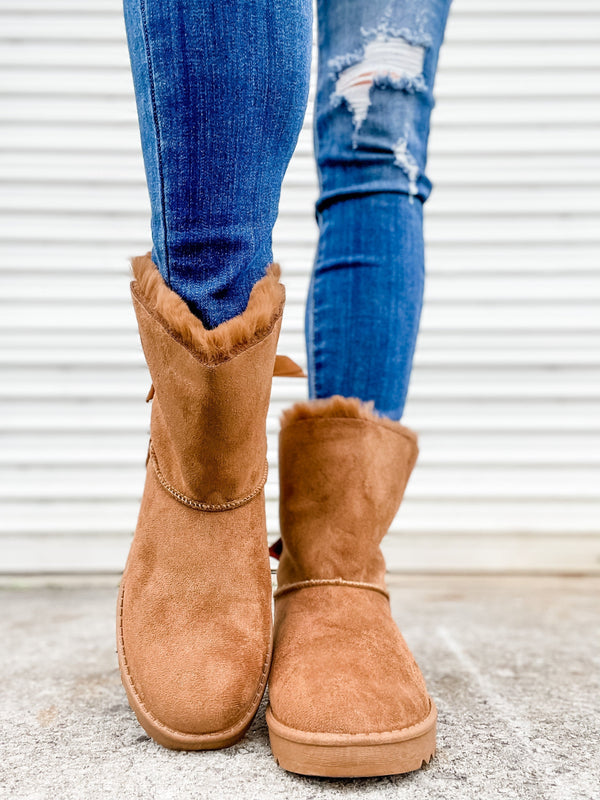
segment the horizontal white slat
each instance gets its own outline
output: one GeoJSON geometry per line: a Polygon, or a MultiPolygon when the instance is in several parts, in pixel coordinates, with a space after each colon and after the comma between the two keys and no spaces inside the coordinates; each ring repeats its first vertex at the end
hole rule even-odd
{"type": "MultiPolygon", "coordinates": [[[[39,41],[28,39],[7,39],[0,31],[0,65],[5,67],[24,66],[40,68],[64,68],[69,67],[84,70],[93,68],[105,70],[127,69],[130,63],[127,49],[122,39],[112,42],[75,40],[67,41],[57,39],[53,41],[50,39],[39,41]]],[[[571,63],[576,63],[577,54],[568,50],[562,55],[571,63]]],[[[81,21],[81,28],[85,27],[85,20],[81,21]]],[[[48,1],[44,0],[44,5],[48,7],[48,1]]],[[[3,14],[0,18],[0,25],[3,20],[3,14]]],[[[82,10],[85,5],[80,3],[82,10]]]]}
{"type": "Polygon", "coordinates": [[[124,35],[124,22],[118,13],[103,14],[93,13],[83,15],[75,13],[58,16],[49,13],[45,10],[32,14],[15,12],[2,14],[2,37],[15,40],[21,39],[49,41],[109,41],[122,43],[124,35]]]}
{"type": "MultiPolygon", "coordinates": [[[[444,47],[440,55],[440,71],[450,74],[457,70],[474,70],[481,71],[502,69],[508,73],[523,69],[592,69],[600,67],[600,55],[595,40],[573,42],[564,39],[554,41],[536,40],[496,42],[493,48],[489,43],[475,40],[462,43],[460,47],[444,47]]],[[[0,66],[14,67],[19,66],[60,68],[75,67],[80,70],[125,70],[129,68],[129,56],[122,42],[49,39],[35,41],[3,39],[0,30],[0,66]]]]}
{"type": "MultiPolygon", "coordinates": [[[[600,111],[597,103],[590,103],[588,98],[564,96],[558,103],[553,95],[546,98],[536,97],[534,103],[530,98],[508,97],[504,98],[498,97],[455,98],[451,96],[435,107],[434,118],[435,129],[444,134],[447,129],[486,128],[520,129],[534,126],[538,129],[547,129],[551,126],[566,133],[579,129],[596,129],[600,122],[600,111]]],[[[79,96],[41,97],[32,102],[31,98],[22,93],[4,96],[2,100],[2,122],[14,125],[29,124],[66,125],[93,125],[101,129],[124,131],[129,137],[132,130],[136,130],[137,118],[135,106],[130,95],[122,97],[93,97],[79,96]]],[[[305,130],[309,130],[313,124],[312,103],[308,108],[304,123],[305,130]]]]}
{"type": "MultiPolygon", "coordinates": [[[[532,15],[537,14],[545,16],[549,14],[588,15],[598,11],[597,3],[593,0],[571,0],[567,11],[564,0],[529,0],[487,0],[483,6],[476,0],[461,0],[453,6],[453,16],[485,16],[489,14],[524,15],[532,15]]],[[[84,6],[78,0],[52,0],[51,7],[46,0],[2,0],[0,7],[0,15],[8,13],[43,13],[59,16],[67,12],[75,12],[84,17],[89,14],[108,13],[118,13],[119,7],[117,0],[87,0],[84,6]]]]}
{"type": "MultiPolygon", "coordinates": [[[[481,301],[535,303],[542,300],[551,300],[584,302],[600,299],[600,273],[578,275],[577,280],[573,280],[574,270],[566,269],[564,274],[545,276],[543,280],[529,275],[501,275],[485,272],[474,275],[453,275],[435,274],[428,277],[426,291],[427,302],[468,301],[481,301]]],[[[44,300],[50,303],[61,301],[95,302],[108,300],[120,304],[129,303],[129,275],[95,274],[88,277],[74,274],[65,276],[9,274],[0,272],[0,298],[15,303],[21,301],[25,307],[32,301],[44,300]]],[[[295,276],[287,292],[287,304],[304,303],[307,287],[307,280],[300,281],[295,276]]]]}
{"type": "MultiPolygon", "coordinates": [[[[600,354],[599,345],[579,350],[575,341],[572,348],[554,350],[550,347],[543,349],[528,346],[526,339],[521,344],[493,351],[467,346],[455,349],[428,348],[426,344],[428,333],[423,331],[415,358],[415,374],[424,367],[439,369],[470,368],[477,371],[483,368],[502,367],[517,365],[512,375],[519,376],[519,369],[537,369],[541,368],[568,369],[577,365],[595,370],[600,366],[600,354]]],[[[92,366],[137,368],[144,362],[138,348],[90,351],[86,349],[41,347],[27,349],[0,349],[0,366],[27,365],[29,369],[52,364],[59,370],[66,368],[86,368],[92,366]]],[[[297,338],[282,337],[280,350],[305,367],[306,357],[297,338]]],[[[587,344],[588,336],[580,336],[587,344]]],[[[480,339],[483,335],[478,333],[476,338],[480,339]]]]}
{"type": "MultiPolygon", "coordinates": [[[[574,276],[586,278],[588,274],[597,275],[598,245],[593,242],[572,241],[563,243],[549,242],[516,242],[511,239],[455,242],[451,246],[442,240],[432,239],[426,230],[427,251],[426,256],[427,272],[431,275],[439,273],[449,275],[502,274],[514,276],[537,275],[542,284],[548,276],[562,274],[572,280],[574,276]]],[[[74,241],[35,242],[30,239],[25,246],[17,240],[1,242],[4,257],[0,262],[0,274],[11,275],[28,273],[58,275],[120,274],[125,280],[131,276],[127,257],[147,252],[149,245],[149,237],[136,243],[131,241],[124,245],[112,242],[74,241]]],[[[284,283],[293,277],[306,281],[314,258],[315,244],[311,235],[316,235],[311,222],[305,219],[305,229],[310,234],[291,248],[286,246],[277,224],[274,240],[275,258],[282,263],[284,283]]],[[[297,225],[304,227],[300,219],[297,225]]]]}
{"type": "MultiPolygon", "coordinates": [[[[475,0],[460,0],[452,9],[453,17],[484,16],[491,14],[503,14],[512,16],[529,15],[567,15],[572,16],[592,14],[599,11],[595,0],[571,0],[567,9],[563,0],[527,0],[489,0],[483,5],[475,0]]],[[[13,13],[42,13],[59,16],[67,12],[75,12],[84,17],[89,14],[108,13],[119,13],[120,6],[116,0],[89,0],[83,5],[77,0],[52,0],[51,7],[46,0],[2,0],[0,7],[0,14],[13,13]]]]}
{"type": "MultiPolygon", "coordinates": [[[[482,21],[481,15],[451,14],[448,25],[448,37],[459,46],[466,42],[549,41],[592,42],[597,39],[600,31],[600,15],[595,7],[578,14],[570,14],[564,4],[560,12],[534,13],[530,10],[518,15],[518,26],[510,14],[503,14],[498,11],[485,14],[482,21]]],[[[44,9],[34,14],[25,13],[16,11],[2,13],[2,35],[6,38],[25,38],[37,40],[66,40],[121,41],[124,35],[124,23],[119,13],[64,13],[58,17],[44,9]]],[[[114,11],[118,12],[118,6],[113,6],[114,11]]]]}
{"type": "Polygon", "coordinates": [[[567,133],[580,127],[595,127],[598,122],[598,109],[596,103],[591,103],[589,99],[566,95],[559,100],[551,95],[532,98],[514,97],[489,97],[485,95],[474,98],[465,97],[457,98],[450,96],[436,106],[432,116],[435,129],[444,134],[447,128],[462,129],[473,127],[480,130],[491,127],[518,130],[522,128],[555,129],[567,133]]]}
{"type": "Polygon", "coordinates": [[[519,14],[516,20],[510,15],[490,13],[483,16],[462,16],[452,13],[448,19],[447,37],[459,47],[465,42],[479,41],[493,44],[500,42],[556,41],[585,42],[597,41],[600,30],[600,16],[595,8],[595,13],[569,15],[568,5],[563,5],[562,13],[544,14],[540,9],[537,15],[532,13],[519,14]]]}
{"type": "MultiPolygon", "coordinates": [[[[383,545],[389,568],[393,571],[414,572],[513,572],[536,573],[559,572],[563,574],[599,571],[600,543],[597,536],[568,534],[532,535],[517,533],[485,537],[479,534],[455,534],[407,536],[391,536],[383,545]]],[[[79,572],[99,573],[119,571],[124,563],[130,543],[130,536],[115,534],[85,537],[76,533],[53,537],[42,535],[20,535],[0,537],[0,564],[3,572],[23,573],[38,572],[46,573],[79,572]]]]}
{"type": "MultiPolygon", "coordinates": [[[[553,68],[539,69],[523,68],[515,73],[519,80],[509,80],[507,75],[498,70],[483,70],[440,72],[435,82],[436,94],[441,103],[447,98],[491,97],[525,97],[540,98],[583,97],[598,96],[597,78],[594,71],[586,68],[566,70],[553,68]]],[[[0,94],[11,95],[66,95],[131,97],[132,79],[128,68],[105,70],[75,70],[68,68],[47,67],[39,72],[17,66],[10,68],[0,66],[0,94]]],[[[600,37],[600,24],[597,31],[600,37]]]]}
{"type": "MultiPolygon", "coordinates": [[[[600,56],[594,39],[575,43],[566,39],[548,40],[532,39],[519,41],[511,38],[505,41],[495,42],[493,48],[487,41],[463,41],[459,47],[446,46],[442,48],[439,61],[440,74],[446,73],[451,74],[455,70],[485,71],[491,69],[513,75],[524,69],[571,69],[578,68],[593,69],[600,66],[600,56]]],[[[446,42],[450,41],[451,32],[446,38],[446,42]]]]}
{"type": "MultiPolygon", "coordinates": [[[[528,186],[563,187],[600,186],[600,154],[564,152],[560,158],[542,153],[480,154],[473,153],[445,155],[433,151],[428,158],[428,171],[436,186],[426,208],[426,214],[437,196],[437,187],[448,185],[458,189],[474,186],[490,187],[505,186],[515,189],[528,186]]],[[[4,181],[40,185],[49,184],[58,190],[63,186],[83,185],[98,193],[125,186],[145,187],[142,159],[139,153],[124,154],[95,152],[87,153],[37,152],[20,153],[0,153],[0,188],[4,181]]],[[[316,187],[315,163],[306,155],[297,155],[291,162],[284,184],[286,190],[291,187],[316,187]]]]}
{"type": "MultiPolygon", "coordinates": [[[[494,400],[485,402],[477,401],[423,400],[413,406],[409,398],[405,419],[406,424],[422,432],[539,432],[554,436],[557,431],[572,432],[600,432],[600,418],[597,401],[573,400],[567,403],[557,400],[529,401],[520,403],[494,400]]],[[[121,400],[117,402],[106,400],[79,402],[65,400],[57,402],[21,400],[17,403],[0,400],[0,432],[33,432],[37,431],[72,432],[139,432],[148,430],[148,417],[139,401],[121,400]]],[[[292,402],[302,399],[307,394],[301,380],[293,382],[297,389],[287,389],[285,396],[274,387],[272,407],[272,420],[276,419],[279,413],[292,402]]]]}
{"type": "MultiPolygon", "coordinates": [[[[551,438],[544,433],[461,433],[426,432],[419,435],[419,468],[435,466],[491,466],[564,467],[572,465],[600,466],[600,433],[563,432],[558,430],[551,438]]],[[[32,432],[0,434],[0,465],[7,466],[32,467],[41,465],[51,468],[65,466],[91,467],[116,465],[141,469],[146,457],[148,438],[147,430],[134,433],[82,433],[32,432]]],[[[269,421],[268,447],[270,470],[276,470],[278,466],[278,424],[273,415],[269,421]]]]}
{"type": "Polygon", "coordinates": [[[488,71],[476,69],[466,72],[440,72],[435,81],[436,94],[441,104],[445,97],[510,97],[553,98],[558,99],[562,97],[597,97],[599,92],[596,74],[592,70],[586,69],[565,71],[548,68],[542,71],[538,69],[521,69],[507,75],[500,70],[488,71]]]}
{"type": "MultiPolygon", "coordinates": [[[[592,215],[596,217],[600,212],[600,187],[589,186],[566,188],[559,192],[548,193],[547,187],[522,187],[516,197],[513,187],[448,188],[443,186],[436,189],[435,202],[430,204],[427,211],[429,221],[441,216],[472,215],[482,216],[493,214],[518,215],[522,218],[562,214],[566,204],[572,215],[592,215]]],[[[101,192],[85,187],[24,186],[15,183],[2,186],[0,193],[0,212],[20,212],[26,217],[33,213],[45,212],[51,207],[54,214],[66,214],[71,217],[83,214],[93,214],[98,217],[115,214],[147,220],[150,212],[147,190],[143,185],[132,188],[101,192]]],[[[281,217],[304,214],[317,198],[317,184],[308,187],[292,186],[293,191],[283,197],[279,209],[281,217]]]]}
{"type": "MultiPolygon", "coordinates": [[[[415,402],[445,398],[456,400],[504,399],[511,400],[550,399],[580,400],[587,399],[600,399],[597,364],[590,368],[576,367],[520,368],[482,368],[478,366],[470,369],[453,366],[446,369],[437,364],[432,370],[422,367],[416,369],[411,382],[411,399],[415,402]]],[[[121,369],[113,367],[109,370],[58,370],[38,367],[33,374],[28,368],[4,368],[4,377],[0,390],[0,399],[79,400],[106,398],[116,400],[142,399],[148,388],[149,380],[147,370],[141,364],[136,370],[128,366],[121,369]]],[[[280,394],[276,388],[274,395],[280,394]]],[[[288,392],[284,386],[282,392],[288,392]]]]}
{"type": "MultiPolygon", "coordinates": [[[[487,17],[488,14],[502,14],[519,19],[523,15],[563,15],[571,17],[582,15],[597,14],[599,10],[595,0],[575,0],[566,6],[564,0],[506,0],[486,0],[485,4],[480,3],[479,0],[461,0],[452,7],[452,16],[459,18],[469,16],[487,17]]],[[[111,0],[101,0],[101,2],[111,2],[111,0]]]]}
{"type": "MultiPolygon", "coordinates": [[[[570,364],[570,357],[577,363],[598,363],[592,356],[600,354],[600,335],[590,331],[576,332],[531,331],[525,332],[512,330],[505,332],[484,331],[474,338],[469,332],[422,332],[417,343],[417,355],[431,365],[438,363],[443,367],[447,357],[451,364],[477,364],[484,367],[488,357],[493,364],[508,366],[512,364],[570,364]],[[556,353],[556,361],[546,362],[548,354],[556,353]],[[577,361],[577,355],[584,357],[577,361]]],[[[139,336],[136,331],[103,331],[78,331],[75,338],[67,331],[24,331],[17,337],[10,331],[0,331],[0,354],[8,359],[10,352],[37,350],[42,357],[58,348],[70,351],[72,358],[59,363],[86,366],[87,362],[79,360],[81,354],[94,358],[94,364],[128,363],[139,365],[143,359],[139,336]],[[103,354],[107,362],[101,361],[103,354]]],[[[284,326],[280,338],[279,351],[292,344],[300,350],[304,350],[304,342],[284,326]]],[[[275,378],[275,387],[282,381],[289,383],[289,379],[275,378]]],[[[30,363],[49,363],[39,359],[30,363]]],[[[9,359],[5,363],[18,363],[9,359]]],[[[287,307],[284,312],[284,321],[287,315],[287,307]]]]}
{"type": "MultiPolygon", "coordinates": [[[[492,220],[485,216],[469,219],[457,214],[456,218],[427,219],[426,236],[428,242],[447,245],[478,244],[510,241],[513,248],[515,244],[530,245],[541,243],[572,243],[576,246],[586,243],[600,244],[600,231],[595,218],[580,215],[573,217],[564,216],[523,219],[507,215],[492,220]]],[[[117,215],[100,218],[93,215],[82,215],[75,217],[57,215],[53,217],[33,212],[26,216],[5,213],[0,220],[0,246],[4,242],[78,242],[92,246],[97,242],[114,244],[121,243],[124,253],[126,248],[136,254],[147,250],[147,227],[142,219],[122,217],[117,215]]],[[[300,240],[305,242],[311,235],[317,237],[312,225],[301,226],[283,225],[280,219],[275,235],[275,242],[281,250],[277,251],[283,261],[285,246],[295,247],[300,240]]]]}
{"type": "MultiPolygon", "coordinates": [[[[597,534],[596,522],[600,508],[600,501],[571,501],[527,500],[510,503],[500,500],[423,500],[407,497],[398,516],[391,527],[388,541],[398,536],[436,534],[447,535],[470,533],[482,535],[499,534],[507,536],[516,531],[537,535],[541,538],[548,534],[597,534]]],[[[130,535],[135,528],[139,506],[139,497],[132,500],[82,500],[77,502],[56,500],[31,502],[25,506],[20,502],[0,501],[0,549],[3,540],[16,534],[25,535],[42,534],[49,537],[76,533],[85,538],[110,534],[130,535]]],[[[278,515],[276,502],[272,500],[267,503],[267,526],[271,536],[278,536],[278,515]]],[[[115,564],[115,569],[121,568],[122,564],[115,564]]]]}
{"type": "MultiPolygon", "coordinates": [[[[600,128],[597,124],[579,128],[562,130],[560,126],[549,127],[532,125],[502,130],[496,126],[482,127],[447,128],[443,133],[433,126],[430,141],[431,155],[442,154],[447,156],[504,154],[519,155],[526,153],[560,155],[575,151],[596,156],[600,155],[600,147],[598,133],[600,128]]],[[[33,128],[25,122],[0,125],[0,149],[37,153],[97,153],[133,154],[139,151],[139,136],[133,127],[99,127],[90,123],[77,125],[40,123],[33,128]]],[[[311,152],[311,133],[307,127],[299,137],[298,152],[300,157],[308,157],[311,152]]]]}
{"type": "MultiPolygon", "coordinates": [[[[600,364],[600,335],[589,333],[565,333],[561,335],[508,332],[504,333],[478,332],[476,337],[468,333],[423,331],[420,336],[415,357],[416,367],[443,368],[465,367],[482,368],[514,366],[524,368],[552,367],[556,368],[577,366],[596,367],[600,364]]],[[[35,367],[53,365],[57,370],[62,368],[117,367],[126,366],[135,368],[144,365],[140,345],[134,335],[105,331],[90,332],[78,331],[75,338],[64,332],[22,332],[17,339],[9,332],[0,333],[0,365],[35,367]]],[[[284,330],[280,342],[280,350],[304,365],[306,360],[302,340],[284,330]]]]}
{"type": "Polygon", "coordinates": [[[82,4],[76,0],[52,0],[51,5],[45,0],[2,0],[0,7],[0,16],[8,13],[35,14],[43,13],[59,19],[66,12],[76,12],[84,21],[89,14],[109,13],[113,15],[118,13],[119,6],[115,0],[86,0],[86,4],[82,4]]]}
{"type": "MultiPolygon", "coordinates": [[[[543,301],[532,305],[524,305],[518,308],[511,304],[490,302],[486,304],[479,302],[468,303],[460,302],[430,304],[424,308],[421,326],[423,330],[443,331],[448,330],[476,331],[511,330],[581,331],[588,329],[596,332],[600,331],[600,305],[598,301],[586,303],[568,303],[543,301]]],[[[71,303],[57,302],[53,304],[33,301],[27,305],[26,313],[9,302],[0,302],[0,330],[72,330],[134,330],[135,320],[130,304],[101,302],[71,303]]],[[[297,306],[287,306],[287,330],[301,333],[304,322],[304,310],[297,306]]]]}
{"type": "Polygon", "coordinates": [[[577,280],[573,280],[573,270],[569,275],[547,275],[541,280],[529,276],[484,274],[470,276],[454,275],[450,276],[434,275],[429,277],[425,290],[428,302],[440,302],[450,300],[480,301],[491,300],[498,302],[510,301],[517,303],[535,302],[540,300],[561,299],[566,302],[573,300],[580,301],[588,301],[600,298],[600,274],[578,276],[577,280]]]}
{"type": "Polygon", "coordinates": [[[440,153],[452,156],[470,154],[485,154],[504,153],[517,156],[525,153],[538,154],[560,154],[575,151],[595,155],[598,151],[594,129],[576,130],[549,129],[532,125],[526,128],[503,130],[495,128],[485,129],[469,127],[463,130],[449,129],[442,138],[437,128],[432,128],[430,146],[432,154],[440,153]]]}
{"type": "MultiPolygon", "coordinates": [[[[406,497],[422,499],[490,498],[523,499],[571,499],[598,500],[598,470],[591,467],[572,466],[546,467],[472,467],[462,466],[423,467],[412,476],[406,497]]],[[[0,467],[0,498],[9,500],[34,498],[43,500],[62,499],[80,500],[93,499],[132,499],[140,496],[144,472],[139,468],[112,465],[108,467],[96,466],[83,469],[79,467],[55,467],[51,470],[44,467],[0,467]]],[[[271,472],[265,488],[267,498],[275,499],[277,495],[277,477],[271,472]]]]}

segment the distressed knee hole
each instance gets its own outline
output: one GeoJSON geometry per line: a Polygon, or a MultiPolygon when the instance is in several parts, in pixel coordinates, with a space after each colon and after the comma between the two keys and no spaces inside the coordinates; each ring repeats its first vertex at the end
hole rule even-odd
{"type": "MultiPolygon", "coordinates": [[[[388,33],[379,31],[373,39],[366,45],[361,58],[355,57],[349,65],[339,71],[332,100],[335,105],[345,101],[352,115],[354,132],[353,139],[353,147],[357,147],[357,134],[368,113],[371,103],[371,87],[378,86],[400,90],[410,93],[426,90],[423,74],[423,70],[426,48],[424,44],[413,44],[402,36],[390,37],[388,33]]],[[[408,192],[411,202],[418,191],[417,182],[420,172],[417,160],[409,150],[407,125],[404,134],[393,143],[394,164],[405,173],[408,180],[408,192]]]]}
{"type": "Polygon", "coordinates": [[[421,91],[426,89],[422,73],[425,55],[425,46],[412,44],[402,37],[390,38],[381,33],[365,46],[362,59],[342,70],[339,74],[335,85],[334,102],[345,101],[351,110],[355,132],[359,129],[367,116],[370,105],[370,91],[372,86],[386,86],[410,92],[421,91]]]}

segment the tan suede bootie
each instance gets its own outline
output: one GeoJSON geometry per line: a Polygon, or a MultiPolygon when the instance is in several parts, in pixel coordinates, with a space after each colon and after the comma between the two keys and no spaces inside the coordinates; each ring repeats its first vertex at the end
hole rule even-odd
{"type": "Polygon", "coordinates": [[[379,546],[398,509],[418,452],[416,435],[405,426],[375,415],[369,406],[355,399],[338,397],[297,404],[283,415],[279,457],[282,546],[275,599],[274,653],[269,683],[268,726],[273,753],[279,764],[287,770],[303,774],[336,777],[387,775],[412,771],[429,761],[435,749],[436,711],[418,667],[392,617],[385,582],[385,562],[379,546]]]}
{"type": "Polygon", "coordinates": [[[163,746],[181,749],[210,749],[228,746],[241,737],[250,724],[263,694],[269,669],[271,649],[271,579],[266,536],[264,486],[267,474],[265,426],[284,302],[284,291],[277,264],[270,265],[266,275],[254,286],[245,312],[209,331],[182,300],[166,286],[149,255],[131,260],[135,278],[131,288],[142,344],[152,379],[153,400],[146,480],[138,522],[119,592],[117,630],[119,666],[129,701],[145,731],[163,746]]]}

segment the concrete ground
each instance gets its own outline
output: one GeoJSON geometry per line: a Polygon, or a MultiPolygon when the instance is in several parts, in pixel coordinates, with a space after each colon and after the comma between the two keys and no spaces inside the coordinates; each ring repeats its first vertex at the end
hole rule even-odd
{"type": "Polygon", "coordinates": [[[294,776],[281,770],[271,757],[262,706],[249,733],[237,746],[221,751],[190,753],[166,751],[147,738],[128,706],[119,678],[113,639],[116,578],[86,585],[45,586],[39,581],[7,584],[1,589],[0,642],[0,798],[36,800],[183,798],[303,799],[316,798],[398,798],[432,800],[518,798],[560,800],[600,798],[600,695],[599,578],[397,577],[391,580],[394,613],[424,673],[439,710],[438,752],[429,767],[407,776],[358,780],[326,780],[294,776]]]}

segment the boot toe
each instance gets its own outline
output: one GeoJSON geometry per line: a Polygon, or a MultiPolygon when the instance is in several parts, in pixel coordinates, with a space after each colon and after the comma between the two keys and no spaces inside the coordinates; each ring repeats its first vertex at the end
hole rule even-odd
{"type": "Polygon", "coordinates": [[[233,614],[191,615],[164,626],[156,626],[156,609],[152,601],[127,603],[126,598],[120,613],[119,656],[123,680],[130,702],[140,722],[147,732],[160,743],[169,747],[190,749],[219,746],[239,738],[251,722],[265,687],[270,659],[270,622],[259,609],[246,608],[242,626],[233,614]]]}
{"type": "Polygon", "coordinates": [[[208,652],[200,646],[173,654],[161,646],[148,648],[144,660],[129,671],[131,685],[143,710],[160,725],[177,733],[201,736],[209,734],[223,734],[236,728],[253,707],[253,702],[259,691],[266,665],[255,660],[256,648],[238,642],[239,660],[233,662],[230,655],[215,648],[208,652]]]}
{"type": "Polygon", "coordinates": [[[401,731],[422,722],[430,714],[431,704],[422,675],[391,615],[387,598],[373,591],[342,587],[313,587],[278,598],[275,633],[277,645],[269,681],[270,708],[273,716],[283,724],[296,730],[333,734],[368,734],[401,731]]]}

